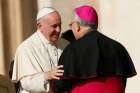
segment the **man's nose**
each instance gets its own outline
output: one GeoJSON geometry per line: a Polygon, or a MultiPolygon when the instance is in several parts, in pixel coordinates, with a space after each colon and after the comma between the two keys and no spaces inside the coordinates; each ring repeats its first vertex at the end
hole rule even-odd
{"type": "Polygon", "coordinates": [[[56,29],[57,32],[61,32],[61,27],[59,25],[56,29]]]}

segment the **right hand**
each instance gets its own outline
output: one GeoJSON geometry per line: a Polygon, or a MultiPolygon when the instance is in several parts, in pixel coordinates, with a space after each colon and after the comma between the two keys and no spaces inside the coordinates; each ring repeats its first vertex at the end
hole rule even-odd
{"type": "Polygon", "coordinates": [[[60,76],[62,76],[64,72],[64,70],[62,70],[63,66],[64,65],[60,65],[55,67],[51,70],[46,72],[45,72],[44,76],[46,80],[54,80],[52,79],[59,80],[60,78],[60,76]]]}

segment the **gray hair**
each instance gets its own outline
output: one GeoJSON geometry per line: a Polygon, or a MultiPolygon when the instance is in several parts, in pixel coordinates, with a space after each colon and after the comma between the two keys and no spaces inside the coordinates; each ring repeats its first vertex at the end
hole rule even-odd
{"type": "Polygon", "coordinates": [[[75,19],[79,22],[79,24],[83,26],[87,26],[91,28],[91,29],[95,29],[95,31],[98,27],[98,24],[90,23],[89,23],[83,20],[74,12],[73,14],[75,19]]]}

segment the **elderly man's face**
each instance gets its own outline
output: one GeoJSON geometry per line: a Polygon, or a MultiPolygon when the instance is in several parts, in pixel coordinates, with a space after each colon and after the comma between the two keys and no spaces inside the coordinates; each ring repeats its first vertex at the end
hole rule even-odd
{"type": "Polygon", "coordinates": [[[80,37],[80,31],[79,33],[80,27],[79,22],[74,18],[76,17],[72,17],[72,20],[70,24],[69,25],[72,30],[73,33],[76,39],[79,39],[80,37]]]}
{"type": "Polygon", "coordinates": [[[54,13],[51,13],[46,16],[42,18],[39,24],[39,29],[48,40],[52,43],[56,43],[59,37],[60,31],[61,33],[61,19],[60,15],[56,12],[52,12],[54,13]]]}

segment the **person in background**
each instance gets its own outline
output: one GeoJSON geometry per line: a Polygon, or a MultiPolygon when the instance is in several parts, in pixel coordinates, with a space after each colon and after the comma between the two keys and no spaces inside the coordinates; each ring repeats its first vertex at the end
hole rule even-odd
{"type": "Polygon", "coordinates": [[[33,35],[28,38],[22,43],[19,45],[17,49],[15,54],[14,65],[13,69],[12,80],[16,82],[20,81],[20,84],[19,93],[50,93],[51,91],[49,82],[53,79],[54,80],[58,80],[61,78],[59,77],[63,75],[64,70],[62,68],[64,67],[61,65],[57,66],[57,64],[59,57],[62,52],[62,51],[66,44],[63,44],[63,40],[65,43],[66,41],[61,39],[59,37],[61,30],[61,19],[60,15],[57,11],[57,10],[51,7],[45,7],[38,11],[36,21],[37,19],[37,30],[33,35]]]}
{"type": "Polygon", "coordinates": [[[64,71],[63,75],[60,80],[53,80],[52,82],[52,86],[54,90],[54,93],[61,93],[65,92],[72,93],[125,93],[126,82],[127,78],[134,76],[136,73],[135,68],[131,59],[127,51],[122,44],[104,35],[98,31],[97,32],[98,24],[98,16],[95,9],[91,6],[87,5],[83,5],[74,9],[74,13],[71,24],[70,25],[72,29],[72,31],[76,39],[76,40],[69,44],[64,50],[59,60],[59,65],[63,65],[64,71]]]}

